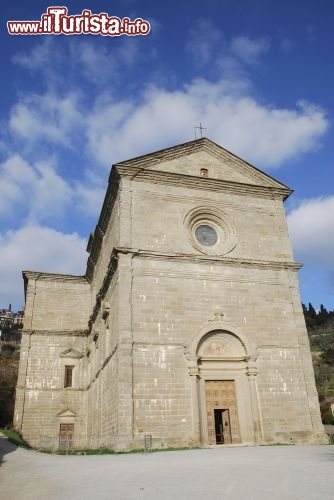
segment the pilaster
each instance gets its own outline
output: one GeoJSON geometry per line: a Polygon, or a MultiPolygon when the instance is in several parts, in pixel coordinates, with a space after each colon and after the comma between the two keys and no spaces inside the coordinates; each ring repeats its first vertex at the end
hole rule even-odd
{"type": "Polygon", "coordinates": [[[256,367],[252,366],[247,368],[246,373],[247,377],[248,377],[250,393],[251,407],[253,418],[254,435],[254,439],[255,443],[259,443],[263,440],[263,436],[261,422],[261,416],[259,407],[258,394],[256,383],[256,377],[258,372],[256,367]]]}
{"type": "Polygon", "coordinates": [[[119,335],[118,341],[119,345],[117,354],[118,358],[118,379],[117,383],[118,387],[118,435],[115,447],[120,450],[131,448],[133,439],[133,431],[134,427],[133,416],[134,412],[133,391],[133,343],[132,320],[132,255],[120,255],[119,256],[119,335]]]}

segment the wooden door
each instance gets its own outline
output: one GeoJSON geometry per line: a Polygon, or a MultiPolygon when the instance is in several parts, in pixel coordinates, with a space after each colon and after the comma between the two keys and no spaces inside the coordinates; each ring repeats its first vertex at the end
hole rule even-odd
{"type": "Polygon", "coordinates": [[[240,437],[239,424],[235,391],[235,384],[234,380],[216,380],[208,381],[205,382],[206,394],[207,418],[209,444],[232,444],[241,442],[240,437]]]}
{"type": "Polygon", "coordinates": [[[75,424],[68,424],[62,423],[64,424],[60,424],[59,443],[59,449],[62,450],[69,450],[73,449],[74,425],[75,424]]]}

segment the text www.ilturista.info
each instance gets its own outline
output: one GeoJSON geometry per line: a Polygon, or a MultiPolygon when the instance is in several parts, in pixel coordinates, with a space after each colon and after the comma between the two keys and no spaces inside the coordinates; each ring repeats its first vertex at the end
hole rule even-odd
{"type": "Polygon", "coordinates": [[[83,10],[81,15],[67,16],[68,10],[65,6],[49,7],[46,13],[42,15],[40,21],[8,21],[7,26],[9,34],[14,35],[41,35],[62,34],[69,35],[90,34],[108,36],[117,36],[126,35],[130,36],[143,35],[147,35],[150,31],[151,27],[148,21],[138,18],[131,22],[128,17],[121,19],[115,16],[109,17],[107,13],[94,14],[88,9],[83,10]]]}

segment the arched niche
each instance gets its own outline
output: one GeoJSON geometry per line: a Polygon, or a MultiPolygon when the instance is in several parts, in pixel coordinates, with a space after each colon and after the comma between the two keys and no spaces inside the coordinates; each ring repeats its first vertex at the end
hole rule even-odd
{"type": "Polygon", "coordinates": [[[244,343],[235,335],[230,332],[222,330],[215,330],[205,334],[198,343],[196,355],[201,359],[216,359],[227,360],[232,359],[240,361],[247,359],[247,352],[244,343]]]}
{"type": "Polygon", "coordinates": [[[217,339],[219,335],[222,335],[221,339],[224,339],[224,342],[229,344],[234,343],[235,347],[234,351],[239,350],[240,354],[242,352],[241,357],[247,357],[253,360],[257,359],[257,352],[256,345],[252,342],[250,342],[248,338],[237,326],[223,319],[221,320],[216,320],[202,327],[192,341],[189,347],[189,353],[192,358],[193,359],[200,356],[200,349],[203,343],[212,338],[212,340],[217,339]],[[236,347],[242,345],[242,351],[236,347]]]}

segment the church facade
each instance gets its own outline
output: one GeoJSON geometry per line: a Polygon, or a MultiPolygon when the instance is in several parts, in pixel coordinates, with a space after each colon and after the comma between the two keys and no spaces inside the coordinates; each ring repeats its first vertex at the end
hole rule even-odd
{"type": "Polygon", "coordinates": [[[112,167],[108,188],[98,223],[88,242],[89,257],[85,277],[24,270],[26,303],[14,421],[15,427],[33,447],[51,449],[81,449],[108,448],[123,450],[143,448],[147,438],[153,448],[207,445],[282,443],[326,443],[326,438],[321,421],[308,340],[300,300],[297,272],[301,265],[294,262],[288,235],[283,202],[292,193],[289,188],[206,138],[196,140],[116,164],[112,167]]]}

